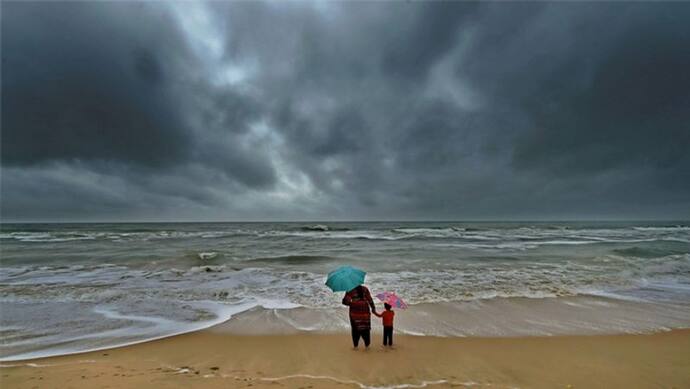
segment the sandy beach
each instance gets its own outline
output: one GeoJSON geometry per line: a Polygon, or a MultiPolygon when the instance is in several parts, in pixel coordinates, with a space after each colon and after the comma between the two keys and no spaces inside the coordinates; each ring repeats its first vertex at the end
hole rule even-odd
{"type": "Polygon", "coordinates": [[[396,336],[394,349],[384,349],[377,333],[370,350],[353,350],[346,334],[311,334],[260,336],[237,336],[217,329],[203,331],[115,349],[34,360],[2,363],[0,380],[3,388],[198,388],[256,387],[261,388],[407,388],[411,387],[574,388],[690,388],[690,329],[647,335],[576,336],[503,338],[455,338],[396,336]]]}

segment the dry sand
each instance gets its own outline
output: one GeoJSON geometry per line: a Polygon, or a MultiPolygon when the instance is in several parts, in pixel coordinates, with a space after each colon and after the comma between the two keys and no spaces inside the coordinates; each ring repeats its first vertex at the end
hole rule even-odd
{"type": "Polygon", "coordinates": [[[370,350],[353,350],[347,334],[337,335],[302,334],[298,335],[241,336],[208,330],[136,345],[103,351],[17,362],[2,362],[0,382],[2,388],[243,388],[329,388],[400,387],[460,388],[464,387],[521,388],[690,388],[690,329],[649,335],[580,336],[506,338],[449,338],[397,336],[395,349],[383,349],[378,334],[370,350]]]}

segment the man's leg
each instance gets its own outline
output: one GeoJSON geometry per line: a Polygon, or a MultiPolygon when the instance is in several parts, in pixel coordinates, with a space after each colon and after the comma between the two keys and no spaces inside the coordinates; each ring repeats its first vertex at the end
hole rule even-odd
{"type": "Polygon", "coordinates": [[[370,343],[370,330],[363,330],[365,331],[361,331],[361,335],[364,341],[365,346],[368,347],[369,347],[370,343]]]}
{"type": "Polygon", "coordinates": [[[353,326],[352,331],[352,337],[353,345],[356,349],[358,346],[360,336],[360,332],[355,328],[353,326]]]}

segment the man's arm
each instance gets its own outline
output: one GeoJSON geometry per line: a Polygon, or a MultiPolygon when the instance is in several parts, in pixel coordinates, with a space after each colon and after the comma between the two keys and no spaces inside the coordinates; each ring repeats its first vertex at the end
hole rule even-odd
{"type": "Polygon", "coordinates": [[[376,310],[376,307],[370,293],[368,289],[366,289],[365,292],[365,296],[371,308],[373,313],[377,316],[379,316],[376,310]]]}

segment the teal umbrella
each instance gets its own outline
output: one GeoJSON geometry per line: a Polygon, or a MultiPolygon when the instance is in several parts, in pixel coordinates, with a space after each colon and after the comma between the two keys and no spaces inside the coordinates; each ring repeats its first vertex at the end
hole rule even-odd
{"type": "Polygon", "coordinates": [[[362,270],[351,266],[342,266],[337,269],[329,273],[325,284],[332,290],[335,292],[342,291],[350,291],[359,285],[363,284],[366,273],[362,270]]]}

